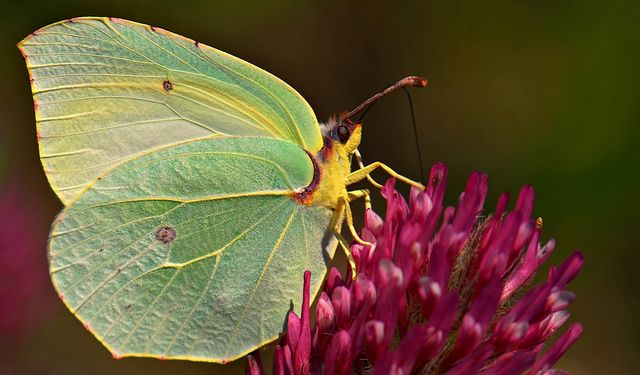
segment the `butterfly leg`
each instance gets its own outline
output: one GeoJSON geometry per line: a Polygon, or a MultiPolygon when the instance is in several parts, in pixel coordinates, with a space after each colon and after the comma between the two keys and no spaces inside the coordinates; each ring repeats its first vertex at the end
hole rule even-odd
{"type": "Polygon", "coordinates": [[[350,249],[348,242],[341,233],[342,220],[346,219],[346,224],[350,231],[355,241],[366,246],[371,246],[371,243],[363,240],[358,234],[353,224],[353,220],[350,202],[360,198],[365,198],[365,206],[367,209],[371,209],[370,193],[367,189],[349,191],[346,199],[340,199],[332,217],[331,227],[336,237],[346,256],[352,271],[352,278],[355,280],[357,274],[356,269],[356,264],[350,249]]]}
{"type": "Polygon", "coordinates": [[[355,279],[356,275],[356,264],[350,249],[348,241],[342,236],[341,231],[342,221],[345,214],[345,209],[346,205],[341,200],[335,210],[331,220],[330,227],[334,234],[339,244],[342,248],[344,253],[351,268],[352,272],[352,278],[355,279]]]}
{"type": "Polygon", "coordinates": [[[346,180],[346,186],[360,181],[364,179],[373,171],[378,168],[381,168],[391,176],[407,184],[415,187],[423,191],[425,190],[425,186],[420,183],[412,180],[395,172],[392,168],[380,162],[374,162],[347,175],[346,180]]]}
{"type": "MultiPolygon", "coordinates": [[[[354,155],[356,159],[356,161],[360,169],[366,168],[363,162],[362,157],[358,149],[354,150],[354,155]]],[[[373,185],[378,188],[382,188],[383,185],[379,183],[373,179],[370,174],[367,174],[366,177],[369,182],[373,185]]]]}
{"type": "Polygon", "coordinates": [[[357,231],[354,226],[352,213],[349,201],[343,199],[343,203],[345,208],[345,216],[346,224],[351,234],[355,241],[363,245],[367,246],[371,246],[373,244],[364,240],[358,235],[357,231]]]}
{"type": "Polygon", "coordinates": [[[365,189],[360,190],[348,191],[348,202],[352,202],[357,199],[364,198],[365,202],[365,209],[372,209],[370,194],[369,190],[365,189]]]}
{"type": "Polygon", "coordinates": [[[342,248],[351,269],[352,270],[351,275],[353,280],[355,280],[357,275],[357,270],[355,260],[351,252],[348,241],[337,231],[335,234],[339,244],[342,248]]]}

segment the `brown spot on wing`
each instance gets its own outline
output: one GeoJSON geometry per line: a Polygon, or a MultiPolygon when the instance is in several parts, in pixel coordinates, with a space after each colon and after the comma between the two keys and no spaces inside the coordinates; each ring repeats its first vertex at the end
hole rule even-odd
{"type": "Polygon", "coordinates": [[[163,83],[163,89],[168,92],[172,90],[173,89],[173,85],[169,80],[165,80],[163,83]]]}
{"type": "Polygon", "coordinates": [[[156,239],[161,242],[165,244],[167,244],[173,242],[176,238],[177,234],[174,228],[167,226],[163,226],[156,231],[156,239]]]}

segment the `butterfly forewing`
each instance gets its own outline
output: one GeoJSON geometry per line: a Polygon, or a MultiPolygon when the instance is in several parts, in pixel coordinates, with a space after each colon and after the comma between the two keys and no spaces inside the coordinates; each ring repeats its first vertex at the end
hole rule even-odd
{"type": "Polygon", "coordinates": [[[182,141],[215,135],[224,136],[258,136],[289,140],[313,152],[321,147],[321,136],[315,115],[301,96],[285,83],[272,75],[246,62],[202,44],[160,29],[124,20],[104,18],[77,18],[45,27],[23,40],[19,45],[27,61],[34,97],[41,159],[52,187],[63,203],[68,204],[86,189],[88,184],[114,165],[146,152],[182,141]]]}

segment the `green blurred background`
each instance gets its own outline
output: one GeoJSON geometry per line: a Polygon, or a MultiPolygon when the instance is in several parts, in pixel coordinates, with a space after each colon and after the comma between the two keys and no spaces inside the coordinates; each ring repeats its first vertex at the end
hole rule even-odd
{"type": "MultiPolygon", "coordinates": [[[[58,20],[85,15],[115,16],[162,27],[228,52],[268,70],[292,85],[308,100],[321,120],[339,111],[348,110],[379,89],[405,75],[418,74],[429,78],[429,88],[412,92],[426,166],[440,159],[450,167],[448,202],[453,204],[470,171],[478,169],[490,173],[491,189],[487,211],[502,191],[517,192],[522,184],[533,183],[537,192],[536,214],[544,217],[546,238],[556,237],[559,244],[551,261],[556,264],[574,249],[584,250],[587,265],[572,286],[578,297],[572,308],[574,320],[584,323],[585,333],[558,366],[577,374],[636,373],[639,350],[638,245],[640,238],[639,202],[640,184],[640,21],[640,3],[632,1],[529,1],[428,3],[420,1],[383,5],[372,2],[307,2],[121,1],[50,1],[40,3],[32,1],[0,1],[0,185],[3,196],[0,209],[1,293],[18,296],[12,305],[0,306],[9,317],[0,335],[0,372],[23,374],[98,374],[241,373],[244,363],[229,367],[140,359],[115,360],[72,316],[57,299],[47,277],[45,245],[49,224],[61,206],[49,188],[38,160],[34,118],[27,73],[16,43],[34,30],[58,20]]],[[[361,150],[367,161],[380,160],[415,178],[419,175],[407,101],[398,93],[380,103],[368,114],[361,150]]]]}

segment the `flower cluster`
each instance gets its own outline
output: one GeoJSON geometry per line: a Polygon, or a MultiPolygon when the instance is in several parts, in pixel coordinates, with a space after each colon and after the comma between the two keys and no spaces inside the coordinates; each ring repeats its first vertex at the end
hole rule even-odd
{"type": "MultiPolygon", "coordinates": [[[[578,252],[574,253],[559,266],[551,268],[545,281],[524,290],[524,286],[554,249],[555,241],[540,244],[542,221],[531,218],[534,198],[533,188],[526,186],[521,190],[513,210],[507,213],[508,194],[500,196],[494,214],[483,219],[480,215],[488,189],[487,176],[480,173],[472,174],[455,207],[443,207],[447,169],[442,163],[432,167],[427,191],[411,190],[409,203],[394,189],[394,180],[389,180],[381,191],[388,203],[384,220],[371,210],[367,211],[361,237],[374,245],[352,244],[351,249],[357,265],[357,278],[352,281],[350,269],[344,278],[334,267],[330,271],[316,306],[314,327],[310,324],[309,272],[305,273],[303,304],[300,318],[293,312],[289,312],[287,333],[275,350],[273,370],[275,375],[296,374],[511,374],[561,374],[552,367],[581,333],[582,327],[576,322],[545,351],[545,343],[569,318],[568,307],[575,295],[565,289],[583,265],[583,256],[578,252]]],[[[247,374],[264,374],[257,352],[248,357],[247,374]]]]}

